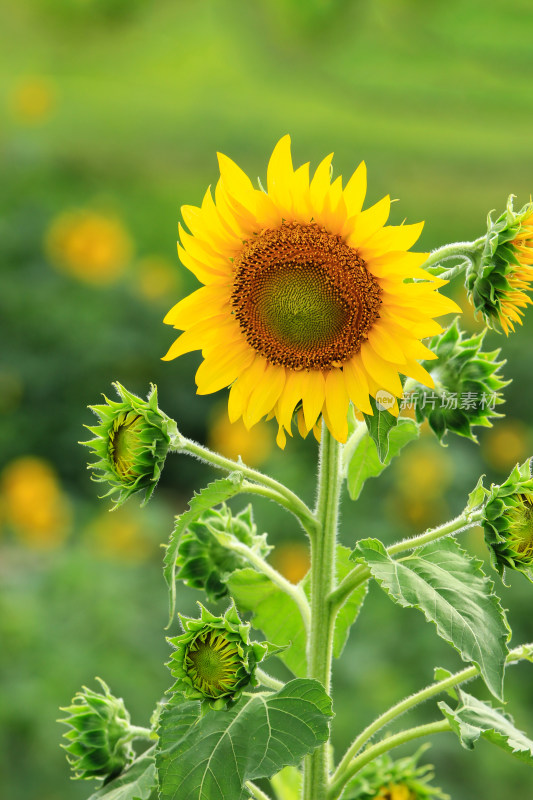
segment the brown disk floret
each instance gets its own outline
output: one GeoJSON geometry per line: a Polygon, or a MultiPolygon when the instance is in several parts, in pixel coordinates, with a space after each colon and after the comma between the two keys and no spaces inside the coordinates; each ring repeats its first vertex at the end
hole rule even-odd
{"type": "Polygon", "coordinates": [[[356,250],[348,246],[340,235],[331,234],[318,224],[285,223],[278,228],[265,230],[245,243],[242,250],[234,260],[234,279],[232,297],[233,311],[249,344],[272,363],[292,369],[326,369],[339,366],[356,353],[379,315],[381,289],[356,250]]]}

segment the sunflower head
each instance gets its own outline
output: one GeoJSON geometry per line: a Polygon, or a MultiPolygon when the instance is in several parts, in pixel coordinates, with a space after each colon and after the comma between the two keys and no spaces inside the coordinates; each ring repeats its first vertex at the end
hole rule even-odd
{"type": "Polygon", "coordinates": [[[121,772],[134,759],[134,752],[131,745],[130,726],[130,717],[122,699],[114,697],[107,686],[101,679],[97,678],[104,693],[95,692],[85,687],[75,695],[70,706],[60,709],[69,715],[60,721],[68,725],[70,729],[64,736],[69,743],[61,746],[66,750],[68,759],[76,779],[106,778],[110,780],[121,772]]]}
{"type": "Polygon", "coordinates": [[[219,509],[212,509],[203,513],[198,520],[191,524],[181,537],[178,549],[177,564],[179,571],[177,577],[193,588],[203,589],[210,600],[216,600],[228,594],[226,580],[233,571],[248,566],[248,562],[241,556],[223,545],[225,537],[230,537],[254,550],[261,557],[265,557],[271,549],[266,542],[266,535],[258,535],[256,526],[253,520],[253,514],[251,505],[234,516],[226,505],[222,504],[219,509]]]}
{"type": "Polygon", "coordinates": [[[531,475],[531,461],[527,460],[524,464],[515,467],[505,482],[500,485],[493,485],[488,493],[483,512],[482,524],[484,529],[486,543],[489,549],[492,564],[502,577],[506,568],[523,572],[533,583],[533,479],[531,475]]]}
{"type": "Polygon", "coordinates": [[[468,338],[460,328],[456,318],[443,334],[436,336],[430,341],[429,346],[437,360],[426,364],[435,383],[434,391],[430,392],[419,384],[415,385],[412,398],[418,423],[427,419],[431,428],[441,441],[448,431],[478,441],[472,430],[475,425],[491,427],[491,420],[502,416],[494,408],[504,402],[500,391],[510,382],[502,379],[499,370],[505,362],[496,360],[500,351],[485,352],[481,349],[486,331],[468,338]]]}
{"type": "Polygon", "coordinates": [[[380,756],[362,769],[357,776],[348,786],[343,797],[347,800],[432,800],[449,800],[448,796],[442,793],[439,788],[429,785],[434,776],[432,765],[418,766],[418,760],[428,746],[423,746],[412,756],[394,760],[387,754],[380,756]]]}
{"type": "Polygon", "coordinates": [[[361,412],[373,414],[369,398],[384,389],[398,399],[402,394],[401,373],[433,386],[431,377],[418,361],[432,354],[420,341],[443,330],[434,318],[459,308],[437,292],[444,282],[420,268],[428,254],[409,252],[422,231],[422,225],[386,225],[390,207],[389,196],[363,211],[366,188],[366,169],[363,162],[345,184],[331,175],[331,154],[324,159],[311,177],[308,163],[294,169],[288,135],[278,142],[268,164],[266,190],[255,188],[244,172],[227,157],[219,154],[220,176],[214,198],[208,189],[200,207],[184,206],[181,213],[190,233],[180,227],[179,255],[184,266],[204,285],[169,311],[164,321],[183,331],[165,357],[166,361],[198,348],[204,357],[196,375],[198,393],[207,394],[230,386],[228,411],[231,422],[241,418],[248,429],[264,417],[278,420],[278,444],[283,447],[297,411],[299,432],[305,436],[323,420],[337,441],[345,441],[348,434],[348,409],[351,402],[361,412]]]}
{"type": "Polygon", "coordinates": [[[518,213],[513,210],[513,196],[510,195],[506,210],[494,221],[488,215],[488,229],[483,248],[478,259],[468,269],[466,275],[466,285],[468,296],[476,312],[480,313],[487,325],[508,335],[509,331],[514,331],[514,323],[522,324],[523,309],[532,302],[528,294],[533,280],[533,202],[528,203],[518,213]]]}
{"type": "Polygon", "coordinates": [[[230,606],[223,617],[214,616],[199,603],[201,612],[199,620],[180,616],[184,634],[167,640],[176,648],[168,665],[176,681],[171,690],[174,694],[178,692],[190,699],[196,699],[209,706],[222,709],[228,702],[236,700],[247,685],[256,686],[257,682],[254,676],[255,666],[269,653],[269,645],[265,643],[250,642],[250,625],[241,621],[234,606],[230,606]]]}
{"type": "Polygon", "coordinates": [[[106,399],[106,404],[90,406],[100,420],[100,425],[86,427],[96,436],[92,440],[82,443],[90,448],[97,460],[88,466],[95,471],[94,480],[108,484],[110,488],[105,496],[111,495],[116,507],[136,492],[144,491],[144,503],[151,496],[159,479],[170,443],[171,437],[178,437],[177,424],[158,409],[157,402],[157,388],[153,385],[146,401],[132,394],[117,382],[114,386],[120,398],[119,402],[106,399]]]}

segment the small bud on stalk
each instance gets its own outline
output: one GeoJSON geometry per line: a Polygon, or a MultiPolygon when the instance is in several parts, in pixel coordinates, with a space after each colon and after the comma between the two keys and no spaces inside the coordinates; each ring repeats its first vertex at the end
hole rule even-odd
{"type": "Polygon", "coordinates": [[[234,606],[230,606],[223,617],[214,616],[199,603],[201,611],[199,620],[180,616],[184,634],[167,640],[176,648],[168,665],[173,676],[177,679],[171,691],[180,692],[190,699],[197,699],[215,708],[223,708],[228,702],[237,700],[244,688],[249,685],[256,686],[257,682],[254,675],[256,665],[272,650],[268,643],[249,642],[250,625],[241,621],[234,606]]]}
{"type": "Polygon", "coordinates": [[[193,588],[204,590],[209,599],[214,601],[228,594],[226,583],[227,577],[235,570],[248,566],[246,559],[220,543],[217,534],[227,534],[249,547],[262,558],[266,557],[271,549],[266,542],[266,535],[257,535],[257,528],[253,521],[253,515],[251,505],[234,516],[226,505],[222,504],[218,510],[212,509],[203,513],[199,519],[190,525],[181,538],[178,550],[177,565],[180,569],[177,578],[193,588]]]}
{"type": "Polygon", "coordinates": [[[61,745],[65,750],[76,779],[106,778],[110,780],[117,775],[134,759],[134,753],[131,743],[131,732],[130,717],[122,699],[113,696],[105,682],[97,678],[105,693],[94,692],[86,687],[75,695],[71,705],[60,709],[70,715],[59,721],[70,726],[71,730],[63,735],[69,740],[69,745],[61,745]]]}
{"type": "Polygon", "coordinates": [[[508,333],[514,330],[514,323],[522,324],[523,309],[532,302],[527,293],[531,288],[533,280],[533,202],[528,203],[518,212],[513,211],[513,195],[508,200],[506,211],[493,222],[489,213],[487,234],[482,254],[467,268],[465,284],[470,301],[489,327],[508,333]]]}
{"type": "Polygon", "coordinates": [[[176,423],[159,410],[157,403],[157,388],[153,385],[146,401],[129,392],[116,381],[114,386],[120,397],[120,403],[105,398],[107,404],[90,406],[100,419],[100,425],[86,426],[97,438],[81,443],[91,448],[97,460],[88,467],[96,471],[93,480],[110,484],[110,490],[103,496],[111,496],[116,508],[136,492],[145,491],[143,505],[150,498],[160,477],[172,436],[178,435],[176,423]]]}
{"type": "Polygon", "coordinates": [[[413,756],[406,757],[395,761],[387,754],[380,756],[364,767],[357,775],[353,782],[349,784],[343,796],[348,800],[432,800],[449,800],[449,796],[442,793],[440,789],[429,784],[434,776],[432,765],[417,766],[417,763],[421,755],[427,750],[429,745],[421,747],[413,756]]]}
{"type": "Polygon", "coordinates": [[[503,578],[505,568],[522,572],[533,583],[533,479],[531,475],[531,461],[527,460],[523,465],[515,467],[506,481],[500,485],[493,485],[487,493],[488,498],[484,507],[482,524],[484,528],[486,543],[489,549],[492,564],[503,578]]]}

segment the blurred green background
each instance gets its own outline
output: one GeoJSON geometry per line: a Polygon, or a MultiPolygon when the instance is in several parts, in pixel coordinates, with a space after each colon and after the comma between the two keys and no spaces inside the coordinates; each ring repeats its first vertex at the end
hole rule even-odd
{"type": "MultiPolygon", "coordinates": [[[[336,171],[348,175],[363,158],[369,167],[369,202],[392,193],[392,222],[426,220],[422,249],[482,234],[488,210],[502,209],[510,192],[527,202],[533,185],[531,64],[533,8],[527,0],[435,0],[205,0],[201,2],[126,0],[19,0],[0,9],[0,162],[0,320],[3,341],[0,358],[0,795],[7,800],[75,800],[91,794],[93,783],[71,781],[60,743],[59,708],[98,674],[125,700],[136,724],[143,724],[169,684],[165,635],[167,595],[161,574],[161,545],[191,494],[215,474],[201,464],[172,456],[154,499],[141,511],[133,500],[112,515],[85,469],[87,452],[77,444],[94,418],[86,408],[116,379],[145,397],[151,380],[158,384],[161,408],[177,419],[184,433],[271,471],[312,501],[316,442],[290,440],[283,455],[274,448],[272,426],[259,426],[248,436],[225,420],[225,394],[196,398],[193,379],[197,353],[166,364],[159,360],[175,337],[161,322],[165,313],[195,282],[179,264],[174,250],[181,203],[199,204],[207,185],[217,181],[216,150],[229,154],[253,176],[265,175],[267,158],[280,135],[291,132],[295,162],[317,161],[334,150],[336,171]]],[[[369,481],[356,508],[344,499],[342,541],[352,545],[357,535],[377,535],[387,540],[421,530],[458,512],[481,471],[498,481],[533,451],[529,404],[533,393],[530,350],[533,314],[510,340],[491,336],[507,358],[506,419],[480,435],[480,447],[455,438],[445,450],[426,434],[378,482],[369,481]]],[[[432,679],[433,666],[459,667],[459,659],[414,612],[401,612],[373,590],[336,671],[334,747],[344,748],[354,730],[388,705],[432,679]]],[[[441,786],[456,800],[533,796],[533,780],[527,766],[483,745],[470,755],[450,736],[441,736],[431,753],[441,786]]],[[[268,504],[256,503],[256,518],[278,546],[275,564],[295,581],[305,572],[308,551],[289,519],[268,504]]],[[[500,590],[515,630],[513,644],[532,639],[531,588],[523,576],[513,577],[511,588],[500,590]]],[[[530,664],[510,669],[507,694],[518,725],[533,733],[533,684],[530,664]]],[[[180,609],[191,613],[200,594],[180,590],[180,609]]],[[[470,535],[471,550],[485,557],[479,531],[470,535]]],[[[474,330],[476,323],[466,309],[463,323],[474,330]]],[[[422,708],[417,719],[428,719],[432,709],[422,708]]],[[[450,290],[463,301],[460,285],[450,290]]]]}

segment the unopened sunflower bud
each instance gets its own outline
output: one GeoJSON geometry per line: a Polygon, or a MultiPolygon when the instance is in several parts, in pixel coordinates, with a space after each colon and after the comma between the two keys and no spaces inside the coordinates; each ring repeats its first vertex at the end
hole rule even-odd
{"type": "Polygon", "coordinates": [[[117,382],[114,386],[120,398],[119,402],[106,399],[106,404],[90,406],[100,419],[100,425],[86,427],[96,436],[92,440],[81,443],[91,448],[98,461],[88,465],[94,472],[94,480],[108,484],[110,488],[104,496],[111,496],[117,508],[134,493],[144,490],[144,504],[150,498],[160,477],[171,439],[178,434],[176,423],[159,410],[157,403],[157,388],[153,385],[146,401],[132,394],[117,382]]]}
{"type": "Polygon", "coordinates": [[[476,426],[492,427],[491,420],[502,416],[494,408],[504,402],[500,391],[510,382],[503,380],[498,371],[506,361],[497,361],[500,350],[485,353],[481,350],[485,332],[466,338],[456,319],[445,332],[432,338],[428,346],[433,352],[437,360],[425,362],[424,367],[429,370],[435,384],[434,390],[430,392],[418,383],[412,393],[418,423],[426,419],[440,441],[449,431],[476,441],[472,428],[476,426]]]}
{"type": "Polygon", "coordinates": [[[503,331],[507,336],[510,330],[514,331],[514,323],[522,324],[523,309],[532,302],[528,295],[533,281],[533,202],[528,203],[518,212],[513,211],[513,195],[508,200],[506,211],[493,222],[489,213],[488,220],[488,228],[483,249],[478,259],[467,268],[465,284],[470,302],[473,304],[475,312],[480,313],[488,326],[503,331]]]}
{"type": "Polygon", "coordinates": [[[500,485],[493,485],[488,493],[488,497],[484,507],[482,523],[484,530],[486,543],[489,549],[492,565],[503,577],[506,568],[522,572],[533,583],[533,478],[531,474],[531,461],[527,460],[523,465],[515,467],[506,481],[500,485]]]}
{"type": "Polygon", "coordinates": [[[214,616],[199,603],[201,611],[199,620],[180,616],[184,634],[167,640],[176,648],[168,665],[176,681],[171,690],[175,693],[179,692],[189,699],[197,699],[215,708],[222,708],[230,701],[236,700],[247,685],[256,686],[257,682],[254,676],[256,665],[271,651],[268,643],[249,642],[250,625],[241,621],[233,604],[222,617],[214,616]]]}
{"type": "Polygon", "coordinates": [[[251,505],[234,516],[226,505],[222,504],[218,510],[211,509],[204,513],[196,522],[192,523],[181,537],[178,550],[177,565],[180,569],[176,577],[193,588],[204,590],[209,599],[216,600],[227,594],[226,580],[233,571],[248,566],[246,559],[221,543],[221,534],[226,535],[247,546],[263,559],[271,549],[266,542],[266,535],[257,535],[257,528],[253,521],[253,515],[251,505]]]}
{"type": "Polygon", "coordinates": [[[448,795],[443,794],[439,788],[429,785],[434,776],[432,765],[417,766],[418,760],[427,747],[422,747],[412,756],[394,761],[387,753],[378,757],[360,771],[354,781],[348,785],[343,796],[348,800],[449,800],[448,795]]]}
{"type": "Polygon", "coordinates": [[[134,759],[134,753],[131,743],[131,731],[130,718],[122,699],[113,696],[105,682],[98,678],[104,693],[95,692],[85,687],[75,695],[70,706],[60,708],[70,716],[58,721],[70,725],[70,730],[63,736],[69,740],[69,745],[61,745],[65,750],[75,778],[80,779],[105,778],[110,779],[119,774],[134,759]]]}

